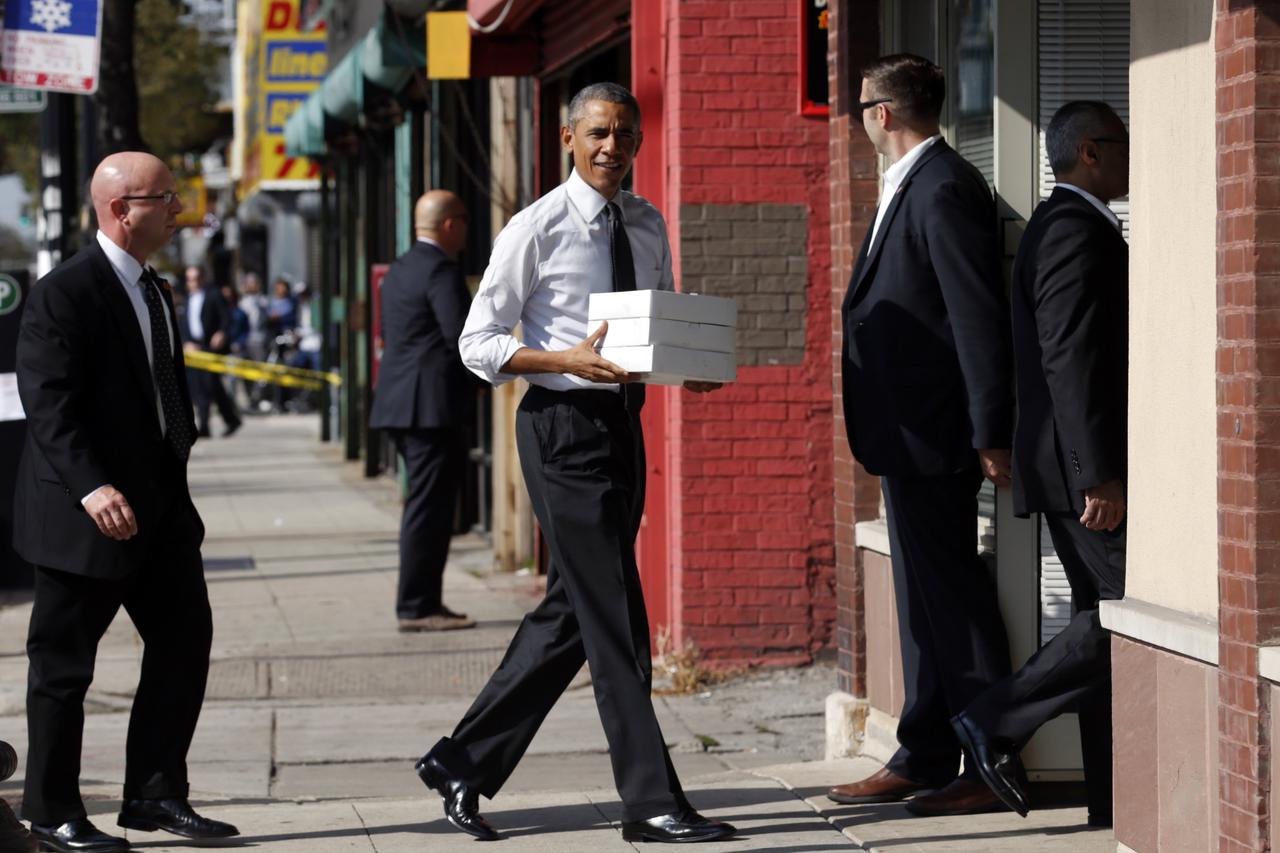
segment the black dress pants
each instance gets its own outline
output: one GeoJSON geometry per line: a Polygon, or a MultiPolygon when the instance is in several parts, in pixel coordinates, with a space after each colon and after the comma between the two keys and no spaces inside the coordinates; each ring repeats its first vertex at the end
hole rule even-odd
{"type": "Polygon", "coordinates": [[[652,705],[648,622],[633,548],[644,503],[644,448],[638,420],[625,409],[621,393],[591,390],[558,392],[533,386],[521,402],[516,421],[517,445],[533,508],[553,556],[544,600],[524,619],[500,665],[447,742],[455,771],[491,799],[506,781],[545,718],[585,660],[589,666],[625,820],[640,820],[677,811],[687,806],[652,705]]]}
{"type": "Polygon", "coordinates": [[[442,605],[442,582],[452,534],[456,500],[465,470],[466,450],[462,432],[455,429],[397,429],[390,433],[406,467],[407,491],[402,514],[399,545],[399,574],[396,605],[397,617],[401,619],[422,618],[438,612],[442,605]]]}
{"type": "Polygon", "coordinates": [[[84,719],[83,700],[93,677],[97,645],[121,606],[125,608],[144,642],[141,673],[131,712],[126,745],[125,798],[186,797],[188,789],[186,757],[202,705],[208,672],[212,622],[200,551],[204,527],[184,494],[163,518],[141,569],[123,580],[105,580],[39,567],[35,571],[34,601],[28,637],[29,678],[27,699],[28,751],[22,813],[27,820],[53,826],[86,815],[78,787],[84,719]]]}
{"type": "Polygon", "coordinates": [[[977,697],[967,710],[970,717],[990,735],[1021,749],[1044,723],[1074,707],[1078,712],[1090,814],[1107,815],[1112,813],[1112,766],[1110,634],[1100,624],[1099,601],[1123,599],[1125,579],[1126,527],[1123,523],[1116,531],[1092,531],[1081,524],[1077,513],[1045,513],[1051,537],[1072,589],[1074,616],[1065,628],[1027,660],[1020,669],[977,697]]]}
{"type": "Polygon", "coordinates": [[[198,428],[201,435],[208,435],[210,431],[211,409],[215,404],[225,427],[232,427],[240,423],[241,419],[235,403],[223,383],[221,375],[201,370],[188,369],[189,388],[196,410],[198,428]]]}
{"type": "MultiPolygon", "coordinates": [[[[881,481],[886,506],[904,675],[905,701],[897,733],[900,747],[886,766],[900,776],[926,785],[941,786],[956,777],[962,750],[950,724],[950,717],[966,707],[975,697],[1011,671],[1006,634],[999,611],[994,580],[977,551],[977,492],[983,478],[976,470],[951,475],[915,478],[886,476],[881,481]]],[[[974,776],[977,771],[966,763],[965,776],[974,776]]]]}

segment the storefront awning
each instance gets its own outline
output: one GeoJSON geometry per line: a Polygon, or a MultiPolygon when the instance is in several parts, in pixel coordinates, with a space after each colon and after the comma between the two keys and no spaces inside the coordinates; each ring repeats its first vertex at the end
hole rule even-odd
{"type": "Polygon", "coordinates": [[[423,21],[404,18],[385,11],[365,36],[329,71],[320,87],[291,116],[285,127],[286,149],[291,156],[318,156],[324,154],[326,122],[331,126],[356,124],[365,108],[365,89],[368,84],[393,93],[399,92],[412,78],[414,70],[426,67],[423,21]]]}

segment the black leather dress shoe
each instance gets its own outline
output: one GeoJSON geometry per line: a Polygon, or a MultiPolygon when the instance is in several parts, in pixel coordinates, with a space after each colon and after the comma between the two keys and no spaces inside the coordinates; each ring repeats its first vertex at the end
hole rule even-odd
{"type": "Polygon", "coordinates": [[[483,841],[497,840],[502,838],[478,812],[479,793],[462,780],[454,776],[433,754],[434,750],[421,759],[415,766],[415,770],[424,783],[442,796],[445,816],[451,824],[460,830],[483,841]]]}
{"type": "Polygon", "coordinates": [[[130,849],[129,843],[124,839],[108,835],[100,831],[86,818],[78,818],[56,826],[44,826],[32,822],[30,829],[31,834],[41,845],[40,850],[64,851],[62,853],[121,853],[130,849]]]}
{"type": "Polygon", "coordinates": [[[693,843],[728,838],[736,832],[736,828],[726,822],[705,818],[691,808],[682,812],[660,816],[641,821],[630,821],[622,823],[622,836],[624,841],[652,841],[674,843],[693,843]]]}
{"type": "Polygon", "coordinates": [[[163,798],[159,799],[133,799],[124,801],[117,822],[120,827],[141,831],[152,831],[163,830],[186,838],[199,839],[225,838],[239,835],[238,829],[231,824],[205,818],[196,813],[185,798],[163,798]]]}
{"type": "Polygon", "coordinates": [[[972,759],[984,781],[1006,806],[1023,817],[1027,816],[1029,810],[1027,797],[1021,782],[1023,772],[1017,752],[999,746],[987,737],[986,733],[962,711],[951,719],[951,723],[967,756],[972,759]]]}

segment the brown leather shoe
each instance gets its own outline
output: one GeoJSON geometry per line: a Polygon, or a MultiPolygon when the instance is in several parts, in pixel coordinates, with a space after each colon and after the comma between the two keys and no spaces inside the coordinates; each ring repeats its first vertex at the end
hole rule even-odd
{"type": "Polygon", "coordinates": [[[928,790],[928,786],[920,784],[899,776],[886,767],[860,781],[834,787],[830,789],[827,795],[828,799],[841,804],[866,804],[892,802],[903,800],[923,790],[928,790]]]}
{"type": "Polygon", "coordinates": [[[465,615],[466,614],[448,613],[438,613],[419,618],[398,620],[398,631],[403,632],[414,632],[456,630],[476,627],[476,620],[465,615]]]}
{"type": "Polygon", "coordinates": [[[943,788],[929,794],[913,798],[906,806],[906,810],[917,817],[961,815],[1007,811],[1009,810],[995,793],[980,779],[973,779],[961,777],[954,780],[943,788]]]}

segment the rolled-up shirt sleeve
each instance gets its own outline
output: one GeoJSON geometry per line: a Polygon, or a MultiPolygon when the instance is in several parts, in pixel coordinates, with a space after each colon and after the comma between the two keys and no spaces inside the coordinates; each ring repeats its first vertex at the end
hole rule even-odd
{"type": "Polygon", "coordinates": [[[490,260],[470,309],[459,340],[459,352],[464,365],[479,377],[496,386],[516,379],[515,375],[502,373],[501,369],[523,345],[510,333],[520,321],[525,303],[534,285],[538,261],[538,249],[533,232],[517,219],[513,219],[500,233],[494,244],[490,260]]]}

